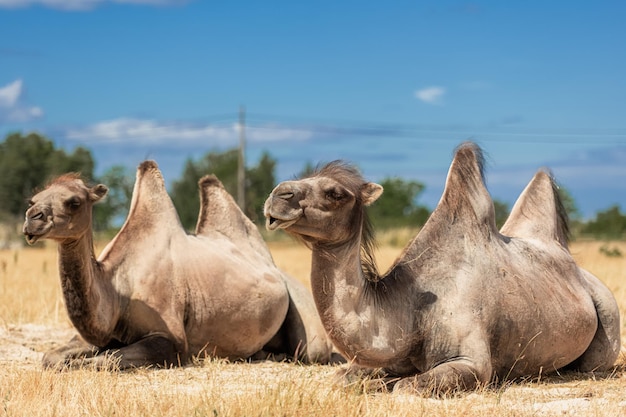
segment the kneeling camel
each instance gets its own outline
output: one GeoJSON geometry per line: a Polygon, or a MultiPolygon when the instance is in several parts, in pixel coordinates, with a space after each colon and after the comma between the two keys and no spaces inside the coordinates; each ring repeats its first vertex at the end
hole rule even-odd
{"type": "Polygon", "coordinates": [[[173,366],[187,363],[192,356],[204,355],[234,359],[248,358],[260,352],[283,354],[307,362],[328,362],[332,346],[318,317],[312,297],[305,287],[278,269],[256,227],[241,211],[216,177],[208,175],[199,181],[201,206],[195,234],[191,235],[184,231],[156,163],[147,161],[139,165],[128,217],[121,229],[96,260],[92,234],[92,205],[106,195],[108,188],[101,184],[90,188],[76,175],[68,174],[55,179],[42,191],[32,196],[22,231],[30,244],[45,238],[58,242],[59,266],[62,289],[69,317],[80,335],[69,343],[44,355],[44,366],[58,368],[88,365],[106,369],[146,366],[173,366]]]}
{"type": "Polygon", "coordinates": [[[354,366],[345,372],[351,377],[360,368],[381,368],[386,375],[398,381],[393,388],[398,391],[443,393],[455,390],[470,390],[493,381],[552,372],[564,367],[584,371],[606,371],[614,364],[620,349],[620,321],[617,303],[608,288],[596,277],[576,265],[568,249],[567,217],[551,175],[542,169],[536,174],[518,199],[507,221],[500,231],[496,229],[493,203],[484,184],[483,156],[479,146],[469,142],[458,146],[449,171],[443,195],[428,221],[386,274],[379,276],[373,261],[372,232],[365,208],[376,200],[383,191],[380,185],[365,181],[357,169],[339,161],[330,163],[308,178],[280,183],[265,202],[266,225],[269,230],[283,229],[300,239],[312,249],[311,284],[315,301],[323,323],[334,344],[354,366]]]}

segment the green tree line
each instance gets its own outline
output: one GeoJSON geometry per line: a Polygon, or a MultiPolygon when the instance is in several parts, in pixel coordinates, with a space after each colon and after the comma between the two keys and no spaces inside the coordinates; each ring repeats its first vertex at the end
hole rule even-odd
{"type": "MultiPolygon", "coordinates": [[[[94,175],[95,162],[90,150],[79,146],[70,153],[56,147],[51,140],[37,133],[11,133],[0,144],[0,223],[20,222],[28,201],[34,190],[43,188],[50,179],[59,174],[69,172],[80,172],[89,183],[100,182],[106,184],[110,190],[106,200],[94,207],[94,230],[99,231],[110,230],[120,226],[128,211],[134,182],[135,171],[119,165],[111,167],[98,178],[94,175]]],[[[209,173],[215,174],[222,182],[231,195],[236,196],[238,153],[237,149],[223,151],[213,150],[198,159],[187,159],[180,178],[172,182],[170,194],[185,228],[192,231],[195,226],[199,207],[197,183],[202,176],[209,173]]],[[[419,202],[425,187],[422,182],[394,177],[388,177],[380,181],[385,191],[382,197],[370,209],[371,218],[376,228],[419,227],[424,224],[430,214],[430,209],[419,202]]],[[[585,222],[581,221],[575,202],[566,189],[561,188],[561,196],[572,223],[575,234],[611,239],[626,238],[626,217],[618,206],[613,206],[604,211],[598,212],[594,219],[585,222]]],[[[247,216],[259,225],[264,222],[262,210],[265,198],[276,184],[275,173],[277,162],[269,153],[264,152],[257,163],[246,168],[246,206],[244,210],[247,216]]],[[[496,221],[499,226],[503,224],[509,212],[508,204],[495,200],[496,221]]],[[[300,174],[309,174],[313,169],[312,164],[307,163],[300,174]]]]}
{"type": "Polygon", "coordinates": [[[40,188],[53,176],[70,171],[82,172],[87,180],[93,180],[94,160],[89,150],[79,146],[70,155],[62,150],[56,149],[53,143],[45,137],[32,133],[25,135],[16,133],[8,135],[0,145],[0,220],[22,215],[27,200],[35,189],[40,188]]]}

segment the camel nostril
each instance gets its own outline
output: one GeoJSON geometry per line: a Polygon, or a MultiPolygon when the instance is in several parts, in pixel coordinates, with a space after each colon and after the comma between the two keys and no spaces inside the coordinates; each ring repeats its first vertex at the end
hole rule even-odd
{"type": "Polygon", "coordinates": [[[292,192],[283,192],[278,195],[278,197],[285,200],[289,200],[293,198],[294,197],[294,193],[292,192]]]}
{"type": "Polygon", "coordinates": [[[37,214],[31,216],[30,219],[33,220],[41,220],[44,216],[42,212],[38,212],[37,214]]]}

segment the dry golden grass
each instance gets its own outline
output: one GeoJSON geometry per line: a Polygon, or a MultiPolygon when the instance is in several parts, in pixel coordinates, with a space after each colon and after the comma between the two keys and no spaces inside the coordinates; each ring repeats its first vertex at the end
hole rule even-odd
{"type": "MultiPolygon", "coordinates": [[[[490,415],[509,416],[611,416],[626,415],[626,358],[622,355],[613,373],[598,375],[563,374],[493,387],[478,392],[442,399],[361,391],[361,387],[339,387],[333,384],[336,366],[304,366],[287,363],[230,363],[219,360],[206,360],[183,368],[164,370],[143,369],[130,372],[100,372],[87,369],[60,373],[40,369],[41,353],[68,340],[73,333],[62,302],[56,262],[56,249],[50,248],[0,251],[0,416],[215,416],[461,416],[466,417],[490,415]]],[[[626,257],[609,257],[599,251],[605,242],[575,242],[571,249],[579,264],[601,278],[614,293],[621,308],[622,318],[626,315],[626,257]]],[[[283,241],[270,244],[277,265],[307,284],[310,267],[310,252],[297,242],[283,241]]],[[[385,270],[400,253],[401,247],[384,245],[378,252],[379,269],[385,270]]],[[[608,249],[618,248],[626,256],[626,243],[608,243],[608,249]]],[[[622,323],[622,338],[626,342],[626,324],[622,323]]]]}

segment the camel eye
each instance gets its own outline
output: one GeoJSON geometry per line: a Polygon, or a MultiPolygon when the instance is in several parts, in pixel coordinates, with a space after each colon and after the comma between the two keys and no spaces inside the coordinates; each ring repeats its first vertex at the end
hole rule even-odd
{"type": "Polygon", "coordinates": [[[338,201],[342,200],[345,196],[342,192],[336,189],[332,189],[327,191],[326,192],[326,198],[332,201],[338,201]]]}
{"type": "Polygon", "coordinates": [[[76,197],[72,197],[65,202],[66,207],[69,209],[74,210],[78,209],[80,207],[81,203],[80,199],[76,197]]]}

